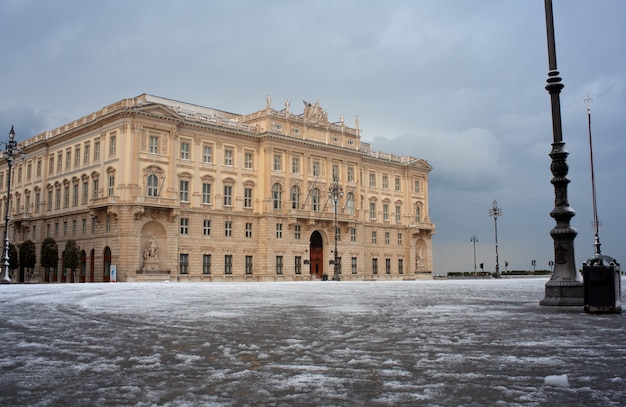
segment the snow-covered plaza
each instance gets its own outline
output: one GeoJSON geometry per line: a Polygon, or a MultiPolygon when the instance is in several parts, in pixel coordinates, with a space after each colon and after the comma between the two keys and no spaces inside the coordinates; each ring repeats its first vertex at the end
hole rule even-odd
{"type": "Polygon", "coordinates": [[[626,404],[626,318],[622,315],[588,315],[579,307],[541,307],[546,278],[487,280],[447,280],[379,282],[225,283],[153,283],[18,285],[0,286],[2,313],[0,320],[0,406],[375,406],[546,406],[567,405],[590,406],[622,406],[626,404]]]}

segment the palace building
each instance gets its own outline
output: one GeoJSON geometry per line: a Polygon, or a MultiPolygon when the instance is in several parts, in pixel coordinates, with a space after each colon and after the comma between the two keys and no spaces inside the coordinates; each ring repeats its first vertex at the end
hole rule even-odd
{"type": "MultiPolygon", "coordinates": [[[[332,124],[318,102],[304,102],[303,110],[293,111],[288,100],[282,108],[274,109],[268,96],[264,110],[242,115],[145,94],[125,99],[62,126],[24,141],[25,159],[17,158],[12,165],[9,240],[17,246],[30,239],[37,246],[37,265],[32,273],[13,271],[12,282],[193,281],[287,281],[332,278],[337,257],[341,280],[368,280],[432,278],[432,238],[436,228],[429,218],[428,175],[432,168],[424,159],[372,151],[370,145],[361,141],[358,116],[354,127],[347,126],[342,117],[332,124]],[[59,248],[59,266],[48,274],[39,264],[43,239],[54,238],[59,248]],[[65,267],[62,253],[68,240],[75,240],[80,249],[80,266],[74,272],[65,267]]],[[[7,204],[7,161],[0,160],[0,192],[3,215],[7,204]]]]}

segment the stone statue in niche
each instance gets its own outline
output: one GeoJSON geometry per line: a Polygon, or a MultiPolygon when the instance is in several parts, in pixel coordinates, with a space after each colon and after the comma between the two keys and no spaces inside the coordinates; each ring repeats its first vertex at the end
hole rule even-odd
{"type": "Polygon", "coordinates": [[[154,236],[152,236],[144,250],[143,254],[144,262],[143,271],[156,271],[160,269],[158,255],[159,248],[157,244],[156,240],[154,236]]]}

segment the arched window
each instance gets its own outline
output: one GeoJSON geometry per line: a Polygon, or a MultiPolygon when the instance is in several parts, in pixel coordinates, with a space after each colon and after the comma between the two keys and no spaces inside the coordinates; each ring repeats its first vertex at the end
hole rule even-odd
{"type": "Polygon", "coordinates": [[[295,185],[291,187],[291,194],[290,192],[291,197],[292,209],[300,209],[300,188],[296,185],[295,185]]]}
{"type": "Polygon", "coordinates": [[[346,201],[347,213],[350,215],[354,215],[355,211],[354,204],[354,196],[352,192],[348,193],[346,197],[346,201]]]}
{"type": "Polygon", "coordinates": [[[272,187],[273,208],[278,210],[282,208],[282,185],[278,183],[275,183],[272,187]]]}
{"type": "Polygon", "coordinates": [[[312,205],[312,210],[315,211],[320,211],[321,209],[320,191],[318,188],[314,188],[311,193],[312,205]]]}
{"type": "Polygon", "coordinates": [[[147,190],[148,196],[154,197],[158,196],[158,179],[156,174],[149,174],[147,178],[147,190]]]}
{"type": "Polygon", "coordinates": [[[421,216],[420,209],[420,205],[421,204],[417,203],[415,205],[415,220],[418,224],[420,221],[421,216]]]}

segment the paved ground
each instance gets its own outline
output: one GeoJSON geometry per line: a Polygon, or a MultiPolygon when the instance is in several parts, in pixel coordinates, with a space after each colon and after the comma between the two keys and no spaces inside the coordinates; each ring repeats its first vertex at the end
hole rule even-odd
{"type": "Polygon", "coordinates": [[[580,308],[540,307],[546,278],[457,281],[260,283],[201,283],[18,285],[0,286],[0,305],[4,315],[0,319],[0,405],[61,406],[131,405],[136,406],[385,406],[390,405],[459,406],[622,406],[626,404],[626,317],[622,315],[587,315],[580,308]]]}

